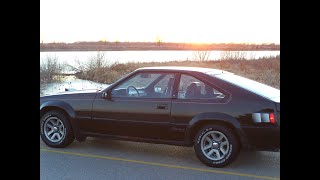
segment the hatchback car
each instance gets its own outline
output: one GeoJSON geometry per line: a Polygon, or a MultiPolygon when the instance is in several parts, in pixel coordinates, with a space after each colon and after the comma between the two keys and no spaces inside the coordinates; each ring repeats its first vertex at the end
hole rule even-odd
{"type": "Polygon", "coordinates": [[[89,136],[94,137],[99,136],[124,140],[167,144],[194,147],[197,157],[205,164],[212,167],[224,167],[235,160],[241,149],[246,148],[259,150],[276,151],[280,150],[280,90],[271,87],[261,83],[221,70],[205,68],[177,67],[150,67],[138,69],[115,82],[103,90],[70,92],[40,97],[40,135],[44,143],[51,147],[59,148],[67,146],[75,140],[83,141],[89,136]]]}

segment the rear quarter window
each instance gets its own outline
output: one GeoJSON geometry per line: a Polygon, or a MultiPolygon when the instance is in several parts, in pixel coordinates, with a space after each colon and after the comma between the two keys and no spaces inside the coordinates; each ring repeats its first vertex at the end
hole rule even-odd
{"type": "Polygon", "coordinates": [[[250,79],[236,75],[229,73],[231,74],[223,74],[213,75],[209,73],[206,74],[208,74],[215,77],[227,82],[228,82],[242,88],[254,93],[263,97],[274,101],[277,100],[280,102],[280,90],[267,85],[250,79]]]}

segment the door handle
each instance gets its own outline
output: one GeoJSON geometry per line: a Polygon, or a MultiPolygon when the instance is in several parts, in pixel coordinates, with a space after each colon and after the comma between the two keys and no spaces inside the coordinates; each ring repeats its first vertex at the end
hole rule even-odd
{"type": "Polygon", "coordinates": [[[161,109],[164,110],[168,109],[168,105],[166,104],[158,104],[157,107],[157,109],[161,109]]]}

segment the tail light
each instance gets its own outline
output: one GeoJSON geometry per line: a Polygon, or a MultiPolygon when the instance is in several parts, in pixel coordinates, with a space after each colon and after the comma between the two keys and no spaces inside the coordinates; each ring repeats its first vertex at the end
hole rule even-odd
{"type": "Polygon", "coordinates": [[[255,123],[266,123],[275,124],[274,113],[254,113],[252,114],[252,118],[254,122],[255,123]]]}
{"type": "Polygon", "coordinates": [[[271,124],[275,124],[274,113],[270,113],[269,115],[269,119],[271,124]]]}

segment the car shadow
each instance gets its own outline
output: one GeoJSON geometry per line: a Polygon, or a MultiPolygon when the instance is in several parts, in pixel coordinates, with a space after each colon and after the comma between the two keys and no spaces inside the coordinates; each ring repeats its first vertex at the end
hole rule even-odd
{"type": "MultiPolygon", "coordinates": [[[[207,167],[199,161],[195,154],[193,147],[187,147],[168,145],[126,141],[106,139],[104,138],[93,138],[89,137],[85,142],[78,142],[76,141],[69,146],[70,148],[75,149],[90,150],[91,153],[98,151],[100,153],[106,153],[110,156],[123,157],[130,157],[129,159],[141,160],[146,161],[156,161],[160,163],[166,162],[170,161],[170,164],[179,165],[190,165],[203,168],[207,167]]],[[[266,166],[271,166],[274,168],[280,168],[280,152],[249,151],[243,150],[235,161],[224,169],[236,170],[240,169],[253,168],[263,168],[266,166]]]]}

